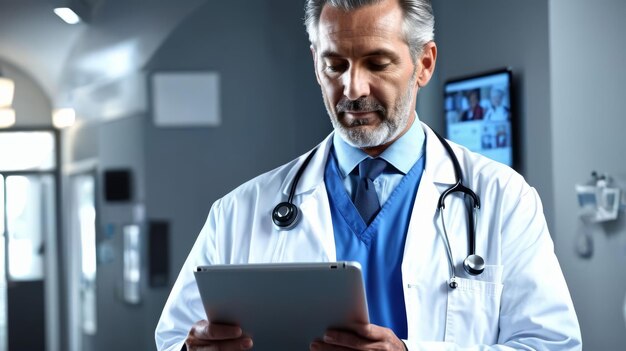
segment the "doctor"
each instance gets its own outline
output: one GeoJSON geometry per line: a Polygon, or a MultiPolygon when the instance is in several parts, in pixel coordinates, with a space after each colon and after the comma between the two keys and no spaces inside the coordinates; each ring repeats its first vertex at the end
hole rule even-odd
{"type": "Polygon", "coordinates": [[[414,110],[419,89],[428,83],[436,66],[437,48],[433,40],[434,21],[430,0],[306,1],[306,21],[317,79],[335,132],[319,145],[306,167],[302,167],[308,154],[247,182],[214,203],[207,220],[176,281],[155,332],[158,350],[243,350],[252,348],[254,342],[238,327],[207,323],[192,271],[196,265],[234,263],[357,260],[362,263],[372,323],[349,332],[332,330],[311,343],[311,350],[581,350],[581,336],[573,305],[555,254],[538,195],[521,176],[509,168],[453,144],[449,153],[430,128],[420,122],[414,110]],[[459,160],[462,182],[480,197],[480,211],[469,217],[465,199],[457,192],[445,197],[443,209],[437,205],[441,194],[457,182],[450,151],[459,160]],[[287,199],[299,169],[304,170],[294,189],[293,203],[300,210],[300,218],[289,231],[273,223],[272,210],[287,199]],[[475,227],[475,253],[484,259],[484,268],[464,270],[464,261],[472,249],[468,238],[475,227]]]}

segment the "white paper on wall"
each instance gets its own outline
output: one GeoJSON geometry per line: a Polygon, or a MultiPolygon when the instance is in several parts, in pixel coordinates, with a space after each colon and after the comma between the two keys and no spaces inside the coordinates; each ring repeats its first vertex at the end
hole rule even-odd
{"type": "Polygon", "coordinates": [[[192,72],[158,72],[153,75],[153,104],[154,122],[157,127],[212,127],[219,126],[221,122],[220,109],[220,93],[219,88],[220,78],[217,72],[196,71],[192,72]]]}

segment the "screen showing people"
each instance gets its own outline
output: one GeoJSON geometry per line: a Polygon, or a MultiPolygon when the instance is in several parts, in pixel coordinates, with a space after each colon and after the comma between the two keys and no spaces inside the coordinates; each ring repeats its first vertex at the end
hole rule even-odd
{"type": "Polygon", "coordinates": [[[482,154],[492,159],[510,166],[513,166],[513,157],[510,92],[511,76],[510,71],[505,70],[498,72],[465,79],[451,81],[445,84],[445,110],[447,129],[447,137],[452,141],[465,146],[471,150],[482,154]]]}

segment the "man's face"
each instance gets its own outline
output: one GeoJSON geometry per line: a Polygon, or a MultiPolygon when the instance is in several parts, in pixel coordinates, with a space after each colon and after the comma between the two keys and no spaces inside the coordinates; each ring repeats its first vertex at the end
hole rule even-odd
{"type": "Polygon", "coordinates": [[[475,107],[478,105],[478,95],[476,93],[472,92],[471,94],[470,92],[470,106],[475,107]]]}
{"type": "Polygon", "coordinates": [[[502,101],[502,94],[500,91],[496,90],[492,90],[491,95],[491,101],[493,105],[493,106],[498,107],[501,105],[502,101]]]}
{"type": "Polygon", "coordinates": [[[403,13],[396,1],[386,1],[348,12],[326,5],[322,11],[318,29],[318,41],[313,49],[317,77],[320,84],[325,104],[335,129],[345,141],[356,147],[367,148],[379,146],[391,143],[407,130],[414,119],[415,100],[418,87],[417,77],[420,72],[420,63],[414,64],[403,35],[403,13]]]}

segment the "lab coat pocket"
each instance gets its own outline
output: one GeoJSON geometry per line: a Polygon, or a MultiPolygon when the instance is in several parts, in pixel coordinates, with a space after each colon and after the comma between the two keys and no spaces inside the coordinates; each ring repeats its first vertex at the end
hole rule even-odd
{"type": "Polygon", "coordinates": [[[465,346],[477,344],[496,344],[498,337],[499,313],[503,286],[498,278],[493,281],[480,280],[480,277],[472,279],[457,277],[457,289],[448,289],[448,300],[446,322],[445,341],[465,346]]]}

